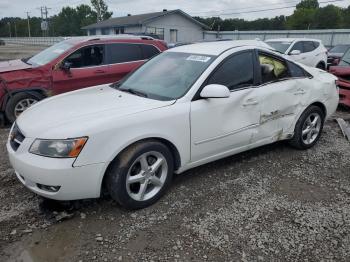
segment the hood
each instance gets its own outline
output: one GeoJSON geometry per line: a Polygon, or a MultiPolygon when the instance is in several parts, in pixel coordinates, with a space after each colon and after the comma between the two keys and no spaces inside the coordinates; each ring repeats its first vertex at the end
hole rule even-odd
{"type": "Polygon", "coordinates": [[[0,73],[12,71],[23,70],[23,69],[27,69],[31,68],[31,65],[29,65],[18,59],[19,60],[12,60],[0,62],[0,73]]]}
{"type": "Polygon", "coordinates": [[[328,57],[337,58],[341,58],[343,55],[343,53],[330,53],[329,52],[328,57]]]}
{"type": "Polygon", "coordinates": [[[162,101],[154,100],[119,91],[106,85],[101,85],[68,93],[43,100],[25,111],[16,121],[25,136],[36,138],[53,138],[51,137],[44,137],[48,134],[57,134],[64,135],[68,129],[73,130],[88,128],[95,126],[106,121],[115,121],[119,118],[145,111],[170,105],[175,101],[162,101]],[[56,130],[52,132],[45,131],[56,130]]]}

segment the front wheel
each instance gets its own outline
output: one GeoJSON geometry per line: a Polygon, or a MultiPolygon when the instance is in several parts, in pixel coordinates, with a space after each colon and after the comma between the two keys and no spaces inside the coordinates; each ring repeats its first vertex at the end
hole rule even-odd
{"type": "Polygon", "coordinates": [[[324,121],[325,117],[323,111],[319,107],[315,106],[311,106],[305,110],[297,122],[295,128],[294,135],[290,143],[293,146],[299,149],[308,149],[312,147],[316,144],[320,137],[323,129],[324,121]]]}
{"type": "Polygon", "coordinates": [[[16,119],[17,117],[27,109],[44,98],[43,96],[38,93],[32,94],[33,93],[21,92],[16,94],[15,94],[11,97],[7,103],[5,110],[6,117],[12,124],[16,119]]]}
{"type": "Polygon", "coordinates": [[[116,159],[112,163],[106,174],[106,185],[111,197],[127,209],[137,209],[144,208],[153,204],[165,193],[171,182],[174,168],[172,155],[168,148],[163,144],[157,141],[146,141],[148,142],[138,143],[130,147],[125,151],[116,159]]]}

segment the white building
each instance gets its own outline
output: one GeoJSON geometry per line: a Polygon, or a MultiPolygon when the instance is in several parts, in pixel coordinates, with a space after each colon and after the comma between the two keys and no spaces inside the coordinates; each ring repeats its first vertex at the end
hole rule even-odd
{"type": "Polygon", "coordinates": [[[96,35],[127,34],[142,34],[153,35],[170,43],[198,41],[203,39],[204,30],[210,30],[210,28],[196,20],[192,17],[179,9],[170,11],[165,10],[159,12],[135,15],[130,15],[123,17],[118,17],[99,22],[82,28],[82,29],[87,30],[87,35],[96,35]]]}

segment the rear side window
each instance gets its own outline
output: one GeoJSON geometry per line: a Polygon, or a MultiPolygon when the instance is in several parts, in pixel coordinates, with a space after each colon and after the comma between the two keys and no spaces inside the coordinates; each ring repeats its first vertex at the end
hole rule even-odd
{"type": "Polygon", "coordinates": [[[160,53],[160,52],[155,46],[151,45],[141,45],[142,50],[144,55],[144,59],[149,59],[160,53]]]}
{"type": "Polygon", "coordinates": [[[240,54],[234,55],[230,57],[222,63],[214,73],[209,79],[207,84],[220,84],[225,86],[232,90],[244,87],[251,86],[254,84],[254,75],[253,56],[252,52],[245,52],[240,54]]]}
{"type": "Polygon", "coordinates": [[[314,43],[313,41],[315,48],[318,48],[320,45],[320,43],[315,41],[314,43]]]}
{"type": "Polygon", "coordinates": [[[301,68],[297,65],[289,61],[287,61],[287,62],[289,69],[291,77],[305,77],[306,75],[303,69],[301,68]]]}
{"type": "Polygon", "coordinates": [[[108,55],[108,63],[110,64],[123,63],[136,61],[143,60],[143,57],[140,45],[136,44],[135,44],[114,43],[116,44],[111,44],[107,45],[108,55]]]}
{"type": "Polygon", "coordinates": [[[314,44],[314,42],[310,41],[306,41],[302,44],[304,44],[304,52],[311,52],[315,50],[316,48],[314,44]]]}
{"type": "Polygon", "coordinates": [[[260,54],[259,55],[259,60],[261,71],[261,78],[262,84],[278,81],[290,77],[290,75],[288,71],[288,68],[285,62],[275,57],[268,54],[262,53],[260,54]]]}

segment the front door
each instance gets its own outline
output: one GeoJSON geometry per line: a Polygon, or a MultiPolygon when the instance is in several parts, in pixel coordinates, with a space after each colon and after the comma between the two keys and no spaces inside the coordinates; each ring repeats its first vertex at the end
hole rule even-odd
{"type": "Polygon", "coordinates": [[[259,109],[259,99],[256,95],[257,89],[253,87],[255,82],[254,73],[254,55],[253,51],[245,51],[240,53],[232,55],[223,62],[206,81],[205,85],[212,84],[219,84],[227,86],[231,90],[231,94],[229,98],[223,98],[197,99],[191,103],[191,113],[190,117],[191,123],[191,157],[192,162],[200,161],[212,156],[219,155],[232,150],[249,145],[252,141],[255,129],[259,123],[260,116],[259,109]]]}
{"type": "Polygon", "coordinates": [[[91,45],[89,46],[83,47],[74,52],[64,59],[61,63],[70,63],[70,70],[65,70],[58,67],[54,69],[52,73],[53,83],[53,88],[54,94],[58,94],[83,88],[97,85],[107,83],[109,82],[106,78],[110,70],[108,66],[105,62],[105,49],[104,45],[91,45]]]}

